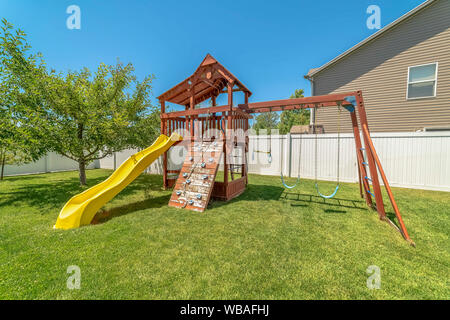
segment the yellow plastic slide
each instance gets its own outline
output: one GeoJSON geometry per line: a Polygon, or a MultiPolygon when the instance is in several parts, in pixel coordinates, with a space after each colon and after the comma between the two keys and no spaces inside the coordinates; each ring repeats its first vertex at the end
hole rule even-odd
{"type": "Polygon", "coordinates": [[[133,155],[127,160],[107,179],[101,183],[71,198],[62,209],[58,217],[54,228],[67,230],[90,224],[95,215],[100,208],[114,197],[133,181],[153,162],[176,142],[183,139],[180,135],[173,133],[170,138],[164,135],[159,136],[157,140],[148,148],[133,155]]]}

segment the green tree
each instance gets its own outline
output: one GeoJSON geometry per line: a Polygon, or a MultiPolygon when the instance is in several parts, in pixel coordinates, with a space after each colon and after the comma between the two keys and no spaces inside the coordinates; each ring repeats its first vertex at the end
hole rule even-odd
{"type": "MultiPolygon", "coordinates": [[[[286,134],[290,132],[292,126],[297,125],[309,125],[310,121],[310,111],[306,109],[298,109],[294,110],[287,110],[282,112],[280,117],[280,121],[278,127],[280,131],[280,134],[286,134]]],[[[304,97],[304,89],[296,89],[294,94],[289,98],[300,98],[304,97]]]]}
{"type": "Polygon", "coordinates": [[[266,112],[268,113],[263,113],[256,116],[255,121],[252,127],[256,132],[259,136],[259,131],[262,130],[267,130],[267,133],[270,134],[272,133],[272,130],[276,129],[278,124],[279,118],[278,114],[275,112],[266,112]]]}
{"type": "Polygon", "coordinates": [[[86,166],[93,161],[103,158],[123,149],[134,147],[141,148],[149,145],[159,133],[159,115],[156,107],[151,105],[150,96],[153,76],[148,76],[141,82],[137,81],[132,64],[123,65],[120,61],[113,67],[101,63],[94,75],[86,68],[76,72],[69,72],[65,75],[46,68],[42,55],[29,55],[27,52],[30,48],[25,39],[25,35],[22,31],[13,33],[11,25],[4,21],[0,41],[3,49],[0,53],[4,58],[3,66],[13,77],[18,88],[15,93],[17,104],[25,107],[17,112],[22,123],[26,124],[33,138],[41,137],[45,142],[46,149],[76,161],[79,165],[80,185],[86,185],[86,166]]]}
{"type": "Polygon", "coordinates": [[[17,30],[14,37],[9,31],[13,27],[3,19],[3,24],[0,30],[0,168],[0,180],[3,180],[5,165],[10,165],[14,164],[18,165],[30,162],[39,159],[45,152],[45,148],[38,136],[32,134],[31,125],[33,117],[26,105],[22,104],[19,98],[21,93],[20,79],[14,76],[11,70],[22,74],[26,73],[26,69],[22,68],[24,62],[17,58],[18,56],[16,48],[21,47],[25,48],[24,39],[24,34],[21,30],[17,30]],[[23,121],[20,115],[26,114],[28,109],[29,121],[23,121]],[[12,55],[16,59],[9,59],[12,55]]]}
{"type": "Polygon", "coordinates": [[[27,145],[26,134],[23,127],[18,126],[14,121],[14,118],[5,102],[9,97],[3,90],[3,82],[0,86],[0,180],[3,180],[4,176],[4,171],[5,165],[10,165],[14,164],[19,165],[35,160],[40,156],[36,153],[27,151],[32,149],[32,147],[27,145]]]}

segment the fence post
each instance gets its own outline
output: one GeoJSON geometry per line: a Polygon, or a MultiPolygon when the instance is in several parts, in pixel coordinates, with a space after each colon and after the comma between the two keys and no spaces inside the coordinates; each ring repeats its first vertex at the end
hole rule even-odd
{"type": "Polygon", "coordinates": [[[290,133],[287,134],[288,146],[288,176],[291,177],[292,170],[291,165],[292,167],[292,137],[290,133]]]}
{"type": "Polygon", "coordinates": [[[50,172],[49,167],[49,153],[50,152],[46,153],[44,157],[45,167],[44,169],[45,173],[49,173],[50,172]]]}

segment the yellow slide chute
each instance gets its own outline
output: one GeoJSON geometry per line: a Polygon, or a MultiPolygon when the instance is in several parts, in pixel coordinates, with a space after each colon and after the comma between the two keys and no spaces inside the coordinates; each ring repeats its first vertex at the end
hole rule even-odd
{"type": "Polygon", "coordinates": [[[180,135],[173,133],[170,138],[164,135],[159,136],[155,142],[149,147],[133,155],[120,166],[109,178],[97,185],[71,198],[62,209],[58,217],[54,228],[67,230],[90,224],[98,210],[105,204],[113,198],[133,181],[153,162],[174,144],[183,139],[180,135]]]}

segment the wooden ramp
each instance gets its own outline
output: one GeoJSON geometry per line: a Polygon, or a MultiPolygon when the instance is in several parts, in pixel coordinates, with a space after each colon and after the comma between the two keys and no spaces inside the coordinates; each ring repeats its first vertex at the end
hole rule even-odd
{"type": "Polygon", "coordinates": [[[191,149],[185,160],[179,176],[175,185],[173,193],[169,202],[169,206],[202,212],[205,211],[210,199],[219,166],[220,160],[223,153],[223,141],[192,142],[191,149]]]}

